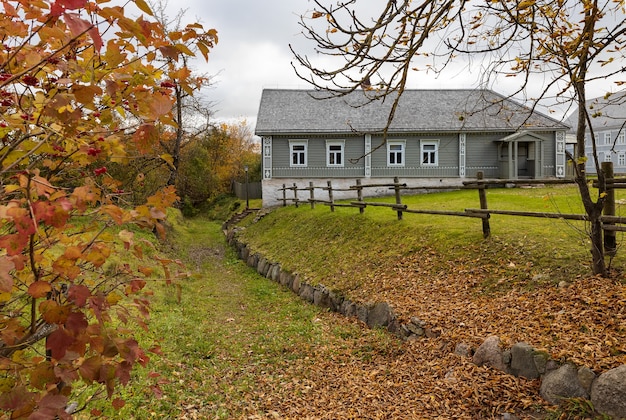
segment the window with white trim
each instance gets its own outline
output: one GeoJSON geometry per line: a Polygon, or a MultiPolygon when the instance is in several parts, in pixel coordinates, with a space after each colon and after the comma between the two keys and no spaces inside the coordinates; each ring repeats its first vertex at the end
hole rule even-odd
{"type": "Polygon", "coordinates": [[[622,153],[624,152],[618,154],[618,160],[617,165],[622,167],[626,166],[626,153],[622,153]]]}
{"type": "Polygon", "coordinates": [[[404,166],[405,156],[405,149],[406,141],[387,141],[387,162],[388,166],[404,166]]]}
{"type": "Polygon", "coordinates": [[[604,144],[607,145],[611,145],[611,133],[609,132],[605,132],[604,135],[604,144]]]}
{"type": "Polygon", "coordinates": [[[305,140],[301,140],[295,141],[289,141],[290,149],[290,167],[302,167],[307,166],[307,156],[308,142],[305,140]]]}
{"type": "Polygon", "coordinates": [[[622,129],[619,134],[617,139],[617,143],[620,144],[626,144],[626,134],[622,129]]]}
{"type": "Polygon", "coordinates": [[[421,165],[430,166],[434,166],[438,165],[438,151],[439,141],[421,141],[420,146],[421,165]]]}
{"type": "Polygon", "coordinates": [[[344,166],[344,150],[345,142],[333,140],[333,141],[326,141],[327,157],[327,166],[342,167],[344,166]]]}
{"type": "Polygon", "coordinates": [[[610,162],[612,161],[611,154],[610,152],[607,152],[605,155],[604,161],[606,162],[610,162]]]}

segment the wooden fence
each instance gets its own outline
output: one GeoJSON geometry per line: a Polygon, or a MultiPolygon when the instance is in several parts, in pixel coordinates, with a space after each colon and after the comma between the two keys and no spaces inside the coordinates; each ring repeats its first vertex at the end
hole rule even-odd
{"type": "MultiPolygon", "coordinates": [[[[491,232],[489,220],[492,214],[526,217],[534,217],[586,221],[590,220],[586,214],[572,214],[489,209],[486,191],[489,187],[511,185],[535,185],[576,184],[572,179],[518,180],[484,180],[482,173],[478,173],[477,179],[464,181],[462,186],[423,186],[411,187],[399,182],[399,178],[395,177],[393,183],[385,184],[363,184],[358,178],[355,184],[343,189],[333,188],[332,181],[328,180],[326,186],[314,186],[312,181],[308,187],[299,187],[294,183],[291,187],[284,184],[281,189],[283,206],[293,203],[297,207],[303,203],[309,203],[312,209],[318,202],[329,207],[332,212],[337,207],[349,207],[358,208],[362,214],[368,206],[387,207],[396,213],[398,220],[402,220],[405,213],[440,215],[446,216],[467,217],[481,219],[483,236],[487,239],[491,232]],[[410,209],[407,205],[402,203],[402,192],[421,190],[457,190],[459,189],[474,189],[478,191],[479,208],[471,208],[460,211],[410,209]],[[395,203],[384,203],[364,200],[364,188],[382,188],[393,190],[395,197],[395,203]],[[341,191],[354,191],[356,196],[354,201],[338,202],[334,201],[334,192],[341,191]],[[323,190],[328,192],[328,200],[315,198],[315,190],[323,190]],[[308,197],[301,196],[298,192],[304,192],[308,197]]],[[[612,172],[607,168],[606,173],[612,177],[607,180],[607,191],[602,219],[605,235],[605,246],[608,253],[616,249],[615,238],[615,231],[626,231],[626,227],[616,225],[626,223],[626,218],[615,216],[615,202],[614,189],[626,188],[626,178],[613,178],[612,172]]]]}

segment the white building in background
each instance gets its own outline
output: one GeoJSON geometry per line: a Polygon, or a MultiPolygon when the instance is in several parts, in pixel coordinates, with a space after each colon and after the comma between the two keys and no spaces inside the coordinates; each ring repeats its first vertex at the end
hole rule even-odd
{"type": "MultiPolygon", "coordinates": [[[[592,126],[597,148],[599,162],[612,161],[614,166],[614,173],[619,174],[626,174],[626,89],[613,94],[588,100],[586,106],[592,118],[592,126]]],[[[588,158],[586,167],[587,173],[595,174],[597,172],[592,157],[591,130],[587,129],[585,136],[585,153],[588,158]]],[[[577,108],[568,118],[565,123],[571,127],[570,134],[575,135],[578,117],[577,108]]]]}

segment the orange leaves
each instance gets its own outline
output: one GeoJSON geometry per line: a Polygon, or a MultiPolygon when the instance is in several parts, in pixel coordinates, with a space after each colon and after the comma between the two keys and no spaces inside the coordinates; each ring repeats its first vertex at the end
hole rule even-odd
{"type": "Polygon", "coordinates": [[[157,120],[162,117],[168,114],[172,111],[174,103],[174,98],[165,95],[157,94],[152,96],[150,103],[149,102],[151,112],[150,117],[155,120],[157,120]]]}
{"type": "Polygon", "coordinates": [[[71,91],[74,95],[75,99],[79,102],[83,104],[93,104],[95,98],[102,94],[102,87],[95,85],[87,85],[73,84],[71,91]]]}
{"type": "Polygon", "coordinates": [[[52,291],[52,287],[50,283],[46,281],[37,281],[30,284],[28,288],[28,294],[34,298],[41,298],[45,296],[52,291]]]}
{"type": "Polygon", "coordinates": [[[151,150],[151,148],[157,140],[158,132],[154,124],[144,124],[138,128],[133,135],[133,140],[138,150],[143,153],[146,153],[151,150]]]}

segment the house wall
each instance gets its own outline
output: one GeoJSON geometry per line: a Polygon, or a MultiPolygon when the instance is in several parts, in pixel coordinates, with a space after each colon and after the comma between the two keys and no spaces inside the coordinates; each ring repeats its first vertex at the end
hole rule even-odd
{"type": "MultiPolygon", "coordinates": [[[[619,127],[610,127],[596,128],[594,132],[597,137],[596,145],[600,163],[604,161],[611,161],[614,165],[614,172],[618,174],[626,174],[626,135],[619,137],[620,133],[626,132],[620,125],[619,127]],[[610,134],[610,140],[607,141],[605,134],[610,134]]],[[[592,152],[591,137],[588,131],[585,137],[585,152],[588,159],[586,165],[586,169],[588,173],[596,174],[597,172],[592,156],[592,152]]]]}
{"type": "Polygon", "coordinates": [[[482,171],[486,178],[495,178],[499,177],[499,163],[498,148],[495,142],[512,133],[504,133],[467,133],[467,140],[466,163],[466,176],[471,178],[476,177],[477,173],[482,171]]]}
{"type": "Polygon", "coordinates": [[[372,136],[372,176],[379,176],[388,177],[399,176],[422,177],[459,177],[459,143],[458,134],[412,134],[412,135],[388,137],[389,142],[400,141],[405,142],[405,159],[404,166],[398,167],[388,167],[387,147],[381,136],[372,136]],[[421,160],[421,145],[423,141],[431,142],[436,141],[438,145],[438,162],[437,166],[429,165],[422,165],[421,160]]]}
{"type": "MultiPolygon", "coordinates": [[[[388,142],[400,141],[404,142],[403,166],[388,166],[388,149],[381,136],[371,136],[371,156],[364,158],[368,136],[275,136],[264,138],[264,165],[271,165],[271,171],[265,171],[270,166],[264,167],[265,179],[302,179],[329,178],[338,179],[345,178],[378,177],[391,178],[395,176],[417,178],[474,178],[478,172],[483,172],[485,178],[502,178],[497,142],[513,132],[492,133],[434,134],[416,134],[389,137],[388,142]],[[326,141],[344,140],[344,165],[340,167],[327,167],[326,141]],[[307,165],[303,167],[291,166],[290,140],[307,141],[307,165]],[[437,142],[437,165],[422,165],[422,142],[437,142]],[[371,170],[366,175],[367,165],[368,158],[371,163],[371,170]],[[272,159],[265,158],[267,152],[272,159]],[[266,151],[266,141],[269,147],[266,151]]],[[[546,139],[534,157],[539,160],[539,164],[532,168],[532,175],[538,177],[554,177],[556,172],[556,134],[552,132],[536,133],[546,139]]]]}
{"type": "Polygon", "coordinates": [[[309,136],[273,136],[272,145],[272,157],[273,177],[305,177],[309,178],[322,177],[359,177],[364,175],[364,159],[359,159],[365,152],[363,136],[354,136],[350,137],[342,136],[331,137],[309,136]],[[344,157],[344,167],[327,167],[326,140],[345,140],[344,157]],[[290,140],[307,140],[307,166],[302,168],[290,166],[290,140]],[[351,162],[350,159],[358,159],[358,162],[351,162]]]}
{"type": "Polygon", "coordinates": [[[538,134],[546,138],[547,140],[542,142],[542,154],[543,152],[542,161],[542,172],[541,177],[552,177],[556,176],[556,132],[539,132],[538,134]]]}

